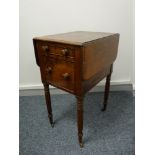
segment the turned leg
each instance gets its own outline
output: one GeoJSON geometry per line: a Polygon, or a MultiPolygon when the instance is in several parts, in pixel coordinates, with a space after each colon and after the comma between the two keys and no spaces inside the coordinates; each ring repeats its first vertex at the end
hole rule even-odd
{"type": "Polygon", "coordinates": [[[110,72],[107,76],[106,79],[105,90],[104,95],[104,99],[102,111],[105,111],[107,107],[108,98],[109,94],[110,86],[110,82],[112,71],[113,65],[111,65],[110,72]]]}
{"type": "Polygon", "coordinates": [[[52,112],[51,101],[49,89],[49,84],[45,82],[44,84],[43,82],[45,95],[47,109],[48,113],[48,116],[51,126],[54,127],[53,118],[52,112]]]}
{"type": "Polygon", "coordinates": [[[83,135],[83,97],[77,97],[77,120],[78,134],[78,138],[81,149],[83,146],[83,139],[82,141],[83,135]]]}

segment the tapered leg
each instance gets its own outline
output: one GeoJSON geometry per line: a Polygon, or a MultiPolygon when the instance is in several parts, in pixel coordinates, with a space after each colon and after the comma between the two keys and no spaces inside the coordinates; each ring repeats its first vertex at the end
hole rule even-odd
{"type": "Polygon", "coordinates": [[[102,111],[105,111],[107,107],[108,98],[109,94],[110,86],[110,81],[113,67],[113,65],[111,65],[110,72],[107,76],[106,79],[105,90],[104,95],[104,99],[102,111]]]}
{"type": "Polygon", "coordinates": [[[77,97],[77,120],[78,134],[78,138],[81,149],[84,145],[83,144],[83,97],[77,97]]]}
{"type": "Polygon", "coordinates": [[[49,89],[49,84],[45,82],[44,84],[43,82],[44,88],[45,96],[47,108],[49,121],[50,121],[51,126],[54,127],[53,118],[52,112],[51,101],[49,89]]]}

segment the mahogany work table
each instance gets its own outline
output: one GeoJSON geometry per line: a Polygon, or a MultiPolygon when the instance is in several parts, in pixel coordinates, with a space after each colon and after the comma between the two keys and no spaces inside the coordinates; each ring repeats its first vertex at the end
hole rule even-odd
{"type": "Polygon", "coordinates": [[[61,34],[45,36],[33,38],[33,42],[35,51],[36,62],[40,69],[41,76],[42,82],[44,86],[45,96],[48,114],[49,120],[53,128],[53,119],[51,102],[49,89],[49,85],[59,88],[75,95],[77,99],[77,118],[78,138],[80,147],[83,147],[83,139],[82,141],[83,133],[83,101],[85,93],[87,92],[101,80],[106,77],[105,91],[104,94],[103,111],[106,110],[109,91],[113,62],[115,61],[117,54],[119,38],[119,34],[115,33],[92,32],[79,31],[75,32],[72,32],[61,34]]]}

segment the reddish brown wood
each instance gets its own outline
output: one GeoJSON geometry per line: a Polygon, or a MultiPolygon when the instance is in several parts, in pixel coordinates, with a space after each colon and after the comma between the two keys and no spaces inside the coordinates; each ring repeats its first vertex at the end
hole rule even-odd
{"type": "Polygon", "coordinates": [[[44,87],[45,94],[46,104],[47,106],[48,116],[51,126],[54,127],[53,119],[52,110],[51,101],[49,89],[49,84],[46,82],[43,83],[44,87]]]}
{"type": "Polygon", "coordinates": [[[109,95],[110,85],[110,81],[113,67],[113,66],[112,64],[110,68],[110,72],[107,76],[106,79],[105,90],[104,95],[104,99],[102,111],[105,111],[107,107],[107,104],[109,95]]]}
{"type": "Polygon", "coordinates": [[[110,66],[114,61],[115,60],[117,55],[118,41],[119,36],[118,34],[114,34],[114,35],[111,36],[111,35],[104,38],[101,38],[94,41],[89,42],[85,44],[84,45],[84,60],[83,60],[85,65],[83,67],[84,72],[83,73],[83,78],[84,80],[88,80],[93,76],[102,71],[106,70],[106,68],[110,67],[110,66]]]}
{"type": "Polygon", "coordinates": [[[93,76],[88,80],[85,80],[83,83],[83,88],[84,86],[83,91],[85,93],[87,92],[92,88],[100,81],[107,76],[107,75],[110,71],[110,67],[109,67],[102,69],[102,70],[93,76]]]}
{"type": "Polygon", "coordinates": [[[94,32],[72,32],[70,33],[39,37],[33,39],[34,46],[36,59],[36,62],[40,68],[42,82],[44,83],[46,101],[49,117],[51,124],[53,124],[52,111],[50,96],[49,91],[49,84],[56,87],[66,91],[75,95],[77,99],[77,117],[78,137],[80,146],[83,147],[83,143],[82,139],[83,133],[83,96],[93,87],[106,76],[105,96],[104,101],[104,110],[106,107],[108,98],[110,83],[110,79],[112,70],[111,66],[116,58],[117,54],[118,44],[119,38],[119,34],[106,33],[94,32]]]}
{"type": "Polygon", "coordinates": [[[74,63],[70,62],[66,62],[58,59],[56,62],[55,59],[53,60],[47,60],[45,63],[45,69],[44,67],[43,72],[45,72],[46,80],[47,81],[50,83],[52,83],[52,82],[61,87],[63,87],[70,90],[74,90],[74,85],[75,81],[74,80],[74,63]]]}
{"type": "Polygon", "coordinates": [[[38,52],[36,42],[33,38],[33,40],[34,51],[35,53],[36,63],[39,67],[40,66],[39,61],[38,52]]]}
{"type": "Polygon", "coordinates": [[[82,140],[83,136],[83,97],[82,96],[78,97],[80,96],[76,96],[77,100],[77,120],[78,134],[78,138],[80,146],[81,147],[83,147],[83,138],[82,140]]]}

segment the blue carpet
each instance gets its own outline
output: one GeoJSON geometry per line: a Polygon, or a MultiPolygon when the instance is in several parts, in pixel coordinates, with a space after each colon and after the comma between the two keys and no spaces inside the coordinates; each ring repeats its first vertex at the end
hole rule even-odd
{"type": "Polygon", "coordinates": [[[84,105],[84,131],[83,129],[84,137],[84,148],[81,149],[78,144],[77,136],[76,113],[76,100],[74,96],[69,94],[63,95],[55,95],[51,96],[53,109],[53,113],[55,125],[53,129],[48,120],[47,113],[44,96],[34,96],[20,97],[19,102],[20,100],[20,120],[20,133],[19,137],[20,143],[20,155],[103,155],[134,155],[134,132],[135,134],[134,127],[135,124],[134,119],[134,98],[131,91],[117,91],[115,92],[110,92],[109,101],[107,111],[101,113],[101,106],[103,99],[103,93],[89,93],[85,96],[84,105]]]}

